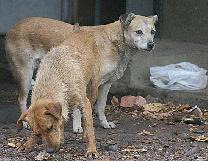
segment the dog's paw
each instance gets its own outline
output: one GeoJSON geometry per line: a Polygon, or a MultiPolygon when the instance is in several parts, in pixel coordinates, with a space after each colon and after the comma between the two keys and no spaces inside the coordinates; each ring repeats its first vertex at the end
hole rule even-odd
{"type": "Polygon", "coordinates": [[[94,151],[87,151],[85,155],[85,157],[94,159],[98,158],[99,155],[97,151],[96,150],[94,151]]]}
{"type": "Polygon", "coordinates": [[[116,127],[116,125],[112,122],[101,122],[101,126],[106,129],[111,129],[116,127]]]}
{"type": "Polygon", "coordinates": [[[73,132],[76,133],[83,133],[83,128],[81,127],[75,127],[74,129],[73,127],[73,132]]]}

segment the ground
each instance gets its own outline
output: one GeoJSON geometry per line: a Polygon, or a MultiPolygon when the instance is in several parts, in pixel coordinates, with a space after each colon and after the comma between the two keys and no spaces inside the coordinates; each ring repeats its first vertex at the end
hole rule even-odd
{"type": "MultiPolygon", "coordinates": [[[[107,114],[108,119],[114,121],[117,126],[115,129],[104,129],[99,126],[98,120],[94,117],[97,145],[97,149],[99,153],[99,156],[97,160],[107,161],[112,160],[125,160],[164,161],[206,161],[208,157],[208,149],[207,142],[203,141],[202,142],[192,141],[191,136],[208,135],[208,130],[207,125],[192,125],[179,122],[174,122],[166,120],[158,120],[150,118],[148,119],[144,116],[139,108],[129,108],[108,106],[106,114],[107,114]]],[[[17,132],[15,122],[17,119],[15,114],[12,119],[8,118],[8,119],[13,120],[0,124],[0,160],[5,161],[16,161],[44,160],[76,160],[76,161],[83,160],[91,160],[84,157],[85,149],[85,145],[81,138],[81,134],[72,134],[71,119],[65,126],[65,144],[61,148],[59,152],[54,154],[48,154],[44,152],[44,145],[42,144],[34,146],[33,151],[29,153],[20,152],[15,148],[17,142],[24,142],[31,132],[31,131],[25,129],[19,133],[17,132]]],[[[18,89],[13,85],[6,85],[1,88],[0,89],[1,94],[5,92],[4,97],[0,95],[0,103],[1,109],[8,108],[11,110],[10,114],[14,113],[17,106],[16,94],[18,89]],[[17,91],[12,93],[11,91],[17,91]]],[[[1,115],[7,118],[6,113],[1,113],[1,115]]]]}

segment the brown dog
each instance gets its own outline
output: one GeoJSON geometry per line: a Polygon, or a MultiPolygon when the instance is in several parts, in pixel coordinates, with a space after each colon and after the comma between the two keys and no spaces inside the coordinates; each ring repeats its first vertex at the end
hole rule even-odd
{"type": "MultiPolygon", "coordinates": [[[[141,50],[152,50],[154,47],[153,39],[155,34],[155,28],[154,24],[157,20],[157,16],[146,17],[132,14],[134,13],[120,15],[120,20],[110,24],[91,27],[81,27],[81,30],[94,31],[94,36],[98,50],[100,54],[100,78],[98,96],[96,104],[96,110],[102,127],[107,128],[115,128],[115,124],[112,122],[108,122],[104,113],[106,104],[107,95],[112,83],[118,79],[121,78],[126,68],[129,61],[136,51],[141,50]]],[[[45,18],[28,18],[18,23],[7,33],[6,40],[6,47],[7,59],[10,65],[13,74],[16,78],[20,86],[19,98],[19,102],[22,112],[26,112],[26,105],[28,93],[31,86],[31,83],[33,72],[37,65],[38,60],[42,59],[52,47],[60,45],[65,39],[74,39],[70,36],[73,29],[72,25],[62,22],[45,18]]],[[[81,125],[79,119],[75,119],[75,118],[80,115],[78,110],[74,116],[75,121],[73,129],[75,133],[82,131],[81,125]]]]}
{"type": "Polygon", "coordinates": [[[68,114],[70,109],[77,108],[82,111],[84,132],[83,136],[87,142],[87,156],[95,156],[97,155],[95,138],[93,126],[92,111],[92,106],[95,102],[97,96],[99,81],[100,83],[100,64],[101,58],[97,48],[93,33],[87,33],[83,31],[78,31],[71,34],[71,38],[66,40],[58,47],[51,49],[50,51],[43,59],[38,72],[36,83],[33,89],[32,95],[31,104],[27,112],[22,114],[17,123],[18,129],[22,130],[22,121],[27,121],[33,131],[31,138],[26,143],[20,147],[23,150],[31,150],[32,146],[36,142],[37,138],[41,136],[45,142],[47,152],[55,152],[59,150],[61,144],[64,140],[64,120],[68,121],[68,114]],[[90,95],[87,95],[87,90],[90,91],[90,95]]]}

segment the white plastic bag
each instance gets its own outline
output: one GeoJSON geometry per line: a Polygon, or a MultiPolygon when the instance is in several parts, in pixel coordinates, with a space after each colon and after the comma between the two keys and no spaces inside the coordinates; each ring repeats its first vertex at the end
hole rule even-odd
{"type": "Polygon", "coordinates": [[[188,62],[182,62],[182,63],[163,66],[151,67],[150,70],[150,81],[156,86],[163,89],[178,90],[197,90],[206,88],[208,78],[206,74],[207,70],[200,68],[196,65],[192,64],[188,62]]]}

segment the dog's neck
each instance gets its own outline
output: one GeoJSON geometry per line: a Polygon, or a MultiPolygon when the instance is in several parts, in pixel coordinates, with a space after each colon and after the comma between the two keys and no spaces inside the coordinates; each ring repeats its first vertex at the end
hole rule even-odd
{"type": "MultiPolygon", "coordinates": [[[[116,70],[115,70],[108,74],[103,78],[103,80],[107,80],[110,82],[115,81],[123,76],[123,74],[126,69],[129,62],[131,58],[138,50],[128,45],[125,41],[123,29],[119,21],[117,21],[106,26],[109,26],[107,27],[106,28],[106,32],[110,40],[115,47],[118,51],[119,59],[118,64],[116,70]]],[[[103,83],[102,81],[101,84],[103,83]]]]}

